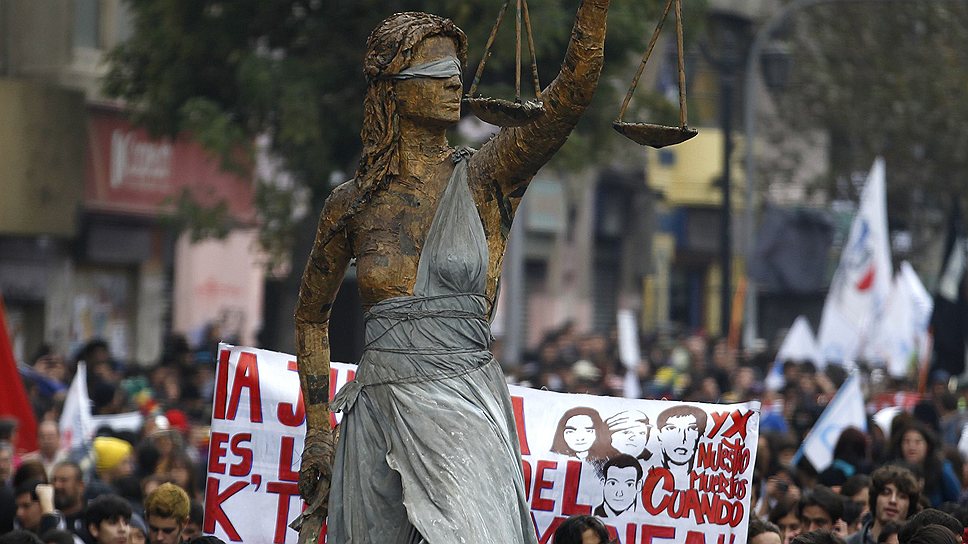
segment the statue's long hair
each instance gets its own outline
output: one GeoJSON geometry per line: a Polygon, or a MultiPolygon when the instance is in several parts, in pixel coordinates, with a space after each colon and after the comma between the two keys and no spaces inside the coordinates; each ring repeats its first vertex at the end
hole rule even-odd
{"type": "Polygon", "coordinates": [[[379,187],[385,185],[390,176],[400,174],[399,143],[399,120],[397,115],[393,81],[380,77],[387,74],[396,74],[410,66],[415,46],[427,37],[439,35],[452,37],[457,45],[458,59],[463,67],[466,61],[467,46],[465,34],[451,21],[432,14],[417,12],[406,12],[393,15],[383,21],[369,36],[364,64],[364,72],[368,82],[367,92],[364,102],[364,117],[361,131],[362,153],[354,181],[364,194],[371,194],[379,187]]]}
{"type": "Polygon", "coordinates": [[[319,247],[325,247],[356,213],[365,208],[375,193],[386,187],[390,178],[400,173],[399,142],[399,125],[393,81],[380,76],[398,73],[410,66],[414,48],[425,38],[438,35],[451,37],[456,41],[458,58],[462,67],[466,63],[467,43],[465,33],[450,20],[431,14],[419,12],[402,12],[388,17],[370,34],[364,59],[364,73],[368,81],[367,91],[364,101],[364,115],[361,137],[363,147],[360,161],[354,178],[356,187],[353,203],[325,235],[317,240],[319,247]]]}

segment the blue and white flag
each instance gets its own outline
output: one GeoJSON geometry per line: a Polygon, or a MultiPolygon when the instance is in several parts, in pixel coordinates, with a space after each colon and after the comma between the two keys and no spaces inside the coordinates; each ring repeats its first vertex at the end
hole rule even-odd
{"type": "Polygon", "coordinates": [[[867,418],[863,395],[857,373],[852,373],[837,392],[804,440],[794,459],[795,462],[805,456],[818,472],[827,468],[833,461],[833,453],[835,445],[843,430],[849,427],[854,427],[866,432],[867,428],[867,418]]]}
{"type": "Polygon", "coordinates": [[[825,302],[818,334],[818,340],[826,361],[843,364],[856,359],[861,352],[891,290],[893,275],[887,222],[884,160],[878,157],[874,162],[861,195],[859,210],[853,221],[847,240],[843,248],[840,261],[825,302]]]}

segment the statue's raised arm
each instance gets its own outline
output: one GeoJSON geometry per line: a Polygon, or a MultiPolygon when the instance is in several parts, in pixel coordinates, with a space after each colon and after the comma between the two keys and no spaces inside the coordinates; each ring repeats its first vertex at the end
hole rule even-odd
{"type": "Polygon", "coordinates": [[[597,86],[602,68],[607,12],[610,0],[583,0],[578,10],[572,33],[559,74],[542,93],[545,114],[524,126],[503,129],[471,159],[470,182],[486,185],[497,183],[505,195],[519,193],[537,172],[563,144],[590,102],[597,86]]]}

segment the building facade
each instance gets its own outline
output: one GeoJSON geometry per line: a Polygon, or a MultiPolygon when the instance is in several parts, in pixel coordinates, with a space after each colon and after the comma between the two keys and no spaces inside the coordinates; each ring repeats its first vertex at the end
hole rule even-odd
{"type": "Polygon", "coordinates": [[[115,357],[124,363],[150,364],[158,361],[168,331],[191,333],[215,322],[226,334],[250,343],[259,327],[262,275],[251,229],[255,222],[251,180],[221,173],[217,162],[190,138],[156,139],[130,123],[123,104],[108,100],[100,93],[100,79],[106,71],[104,53],[131,34],[130,19],[122,0],[0,0],[0,139],[0,184],[5,198],[0,199],[0,291],[6,304],[8,324],[18,360],[26,360],[43,343],[70,357],[85,343],[96,338],[107,340],[115,357]],[[203,205],[224,201],[239,228],[227,240],[198,245],[178,233],[168,219],[178,199],[186,192],[203,205]]]}

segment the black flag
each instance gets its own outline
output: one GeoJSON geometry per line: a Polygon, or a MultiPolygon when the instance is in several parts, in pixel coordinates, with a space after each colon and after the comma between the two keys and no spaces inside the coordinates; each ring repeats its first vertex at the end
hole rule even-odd
{"type": "Polygon", "coordinates": [[[968,251],[960,203],[956,198],[954,202],[950,218],[941,273],[934,297],[934,307],[931,319],[931,325],[934,336],[934,357],[932,370],[943,370],[954,376],[962,375],[965,368],[965,344],[968,327],[968,299],[965,292],[965,272],[968,265],[968,251]]]}

